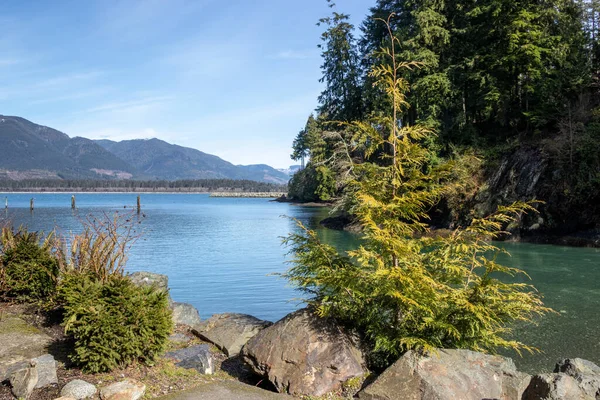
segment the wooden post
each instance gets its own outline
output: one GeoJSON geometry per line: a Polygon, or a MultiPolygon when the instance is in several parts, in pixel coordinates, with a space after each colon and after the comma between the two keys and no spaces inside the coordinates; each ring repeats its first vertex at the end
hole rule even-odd
{"type": "Polygon", "coordinates": [[[139,214],[141,210],[141,206],[140,195],[138,195],[137,198],[137,213],[139,214]]]}
{"type": "Polygon", "coordinates": [[[34,209],[34,198],[31,198],[30,203],[30,211],[33,211],[34,209]]]}
{"type": "Polygon", "coordinates": [[[76,209],[76,200],[75,195],[72,195],[71,200],[71,207],[73,210],[76,209]]]}
{"type": "Polygon", "coordinates": [[[5,209],[8,209],[8,198],[6,195],[5,200],[5,209]]]}

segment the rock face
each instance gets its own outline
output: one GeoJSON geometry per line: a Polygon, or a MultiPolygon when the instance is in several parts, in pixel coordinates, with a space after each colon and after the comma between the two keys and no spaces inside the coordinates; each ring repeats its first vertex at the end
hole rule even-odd
{"type": "Polygon", "coordinates": [[[146,386],[140,382],[129,378],[110,385],[101,389],[100,396],[102,400],[138,400],[145,394],[146,386]]]}
{"type": "Polygon", "coordinates": [[[554,371],[556,373],[563,373],[572,377],[578,382],[580,388],[587,395],[600,400],[600,367],[592,362],[578,358],[573,359],[565,359],[558,362],[554,371]]]}
{"type": "Polygon", "coordinates": [[[209,375],[214,373],[214,367],[213,356],[208,345],[202,344],[203,345],[194,346],[166,353],[164,357],[176,360],[176,365],[188,369],[194,369],[203,374],[209,375]]]}
{"type": "Polygon", "coordinates": [[[521,399],[522,394],[529,382],[531,376],[518,372],[512,360],[498,356],[493,356],[466,350],[440,350],[427,356],[420,355],[410,350],[385,371],[378,378],[359,393],[359,398],[369,400],[451,400],[455,399],[468,400],[495,399],[506,400],[521,399]]]}
{"type": "Polygon", "coordinates": [[[34,361],[27,363],[12,371],[9,378],[12,394],[18,399],[27,399],[33,391],[38,381],[38,372],[34,361]]]}
{"type": "Polygon", "coordinates": [[[317,396],[323,395],[340,387],[341,384],[351,378],[363,375],[363,359],[360,352],[338,326],[332,322],[318,317],[306,308],[293,313],[269,327],[262,330],[247,343],[242,352],[245,361],[258,373],[267,377],[279,392],[317,396]]]}
{"type": "Polygon", "coordinates": [[[36,368],[38,373],[38,379],[37,383],[35,387],[37,389],[56,384],[58,384],[57,372],[56,367],[56,362],[53,356],[48,354],[38,357],[33,360],[36,364],[36,368]]]}
{"type": "Polygon", "coordinates": [[[80,400],[94,396],[96,394],[97,390],[95,386],[89,383],[82,380],[76,379],[66,384],[62,389],[60,393],[62,397],[68,397],[72,398],[76,400],[80,400]]]}
{"type": "Polygon", "coordinates": [[[201,321],[198,310],[194,307],[188,303],[184,303],[174,302],[171,306],[173,313],[173,323],[191,326],[195,326],[201,323],[201,321]]]}
{"type": "Polygon", "coordinates": [[[47,348],[51,341],[51,338],[34,327],[28,324],[23,320],[14,316],[8,315],[0,319],[0,382],[8,379],[9,367],[21,361],[27,361],[31,359],[47,353],[47,348]]]}
{"type": "Polygon", "coordinates": [[[164,291],[168,291],[168,276],[161,274],[146,272],[136,272],[132,273],[129,277],[133,283],[139,286],[151,286],[155,287],[160,290],[164,291]]]}
{"type": "Polygon", "coordinates": [[[260,331],[273,323],[261,320],[250,315],[242,314],[229,313],[214,315],[209,319],[195,326],[193,332],[201,338],[214,344],[231,357],[237,356],[245,344],[260,331]]]}
{"type": "Polygon", "coordinates": [[[523,395],[521,400],[560,400],[564,399],[573,400],[595,400],[596,396],[587,396],[579,386],[578,382],[573,378],[565,374],[541,374],[533,377],[529,386],[523,395]]]}

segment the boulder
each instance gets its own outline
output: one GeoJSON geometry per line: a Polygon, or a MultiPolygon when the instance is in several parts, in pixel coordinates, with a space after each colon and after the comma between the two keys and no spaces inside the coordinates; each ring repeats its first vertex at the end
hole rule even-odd
{"type": "Polygon", "coordinates": [[[166,275],[148,272],[141,271],[139,272],[135,272],[129,275],[129,277],[133,283],[139,286],[147,287],[151,286],[163,291],[168,291],[168,276],[166,275]]]}
{"type": "Polygon", "coordinates": [[[194,327],[193,332],[201,338],[214,344],[223,351],[227,356],[232,357],[237,356],[245,344],[261,330],[271,325],[271,322],[261,320],[252,316],[244,314],[227,313],[214,315],[209,319],[194,327]]]}
{"type": "Polygon", "coordinates": [[[170,335],[168,339],[170,341],[174,343],[181,344],[185,344],[189,343],[192,339],[186,335],[182,333],[175,333],[171,335],[170,335]]]}
{"type": "Polygon", "coordinates": [[[0,319],[0,382],[9,378],[10,370],[17,364],[23,361],[28,362],[33,358],[40,356],[48,352],[48,347],[52,339],[38,329],[16,316],[8,315],[0,319]]]}
{"type": "Polygon", "coordinates": [[[97,389],[94,385],[82,380],[77,379],[71,381],[64,386],[59,394],[63,397],[68,397],[72,398],[76,400],[80,400],[91,397],[95,395],[97,391],[97,389]]]}
{"type": "Polygon", "coordinates": [[[100,396],[102,400],[138,400],[145,394],[146,386],[142,383],[129,378],[100,389],[100,396]]]}
{"type": "Polygon", "coordinates": [[[597,397],[587,395],[579,386],[578,381],[566,374],[559,373],[557,374],[545,374],[537,375],[532,378],[530,383],[523,395],[520,399],[525,400],[561,400],[565,399],[572,400],[595,400],[597,397]]]}
{"type": "Polygon", "coordinates": [[[321,318],[308,309],[301,309],[257,333],[244,347],[241,354],[246,362],[258,373],[266,377],[278,391],[301,395],[320,396],[337,389],[347,380],[364,374],[362,354],[340,327],[330,320],[321,318]]]}
{"type": "Polygon", "coordinates": [[[177,366],[188,369],[194,369],[203,374],[209,375],[214,373],[214,367],[213,354],[211,353],[209,345],[203,344],[169,352],[165,354],[165,357],[174,360],[177,366]]]}
{"type": "Polygon", "coordinates": [[[201,323],[201,321],[198,310],[190,304],[186,303],[173,302],[171,306],[173,312],[172,316],[174,324],[179,324],[191,326],[195,326],[201,323]]]}
{"type": "Polygon", "coordinates": [[[18,399],[27,399],[33,391],[38,381],[38,372],[34,361],[27,363],[12,371],[9,377],[9,381],[13,395],[18,399]]]}
{"type": "Polygon", "coordinates": [[[578,382],[580,388],[586,395],[600,399],[600,367],[593,363],[593,362],[578,358],[572,359],[563,359],[557,363],[554,372],[557,373],[563,373],[572,377],[578,382]]]}
{"type": "Polygon", "coordinates": [[[359,392],[359,398],[367,400],[474,400],[489,399],[510,400],[521,399],[522,394],[529,382],[531,376],[518,372],[512,360],[504,357],[488,355],[467,350],[445,350],[440,349],[427,355],[420,355],[413,351],[409,351],[385,371],[372,383],[359,392]]]}
{"type": "Polygon", "coordinates": [[[58,384],[57,370],[56,366],[56,362],[53,356],[49,354],[45,354],[32,360],[36,363],[36,367],[38,374],[38,380],[35,389],[46,387],[52,385],[58,384]]]}

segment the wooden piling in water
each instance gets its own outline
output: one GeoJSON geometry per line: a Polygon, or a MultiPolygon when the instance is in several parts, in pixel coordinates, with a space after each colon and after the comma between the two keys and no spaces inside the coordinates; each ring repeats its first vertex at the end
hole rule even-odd
{"type": "Polygon", "coordinates": [[[141,211],[141,206],[140,195],[138,195],[137,198],[137,213],[139,214],[141,211]]]}
{"type": "Polygon", "coordinates": [[[30,203],[30,211],[33,211],[34,209],[34,198],[31,198],[30,203]]]}
{"type": "Polygon", "coordinates": [[[5,209],[8,209],[8,198],[6,195],[5,200],[5,209]]]}
{"type": "Polygon", "coordinates": [[[72,195],[71,200],[71,207],[73,210],[76,209],[76,200],[75,195],[72,195]]]}

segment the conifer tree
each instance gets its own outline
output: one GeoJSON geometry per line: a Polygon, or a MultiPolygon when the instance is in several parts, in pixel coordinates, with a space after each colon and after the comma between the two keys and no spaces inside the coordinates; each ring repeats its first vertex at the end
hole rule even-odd
{"type": "Polygon", "coordinates": [[[445,188],[446,169],[443,165],[433,168],[429,165],[430,151],[420,144],[434,133],[427,126],[404,124],[400,117],[409,105],[406,96],[410,85],[402,72],[420,67],[418,62],[400,62],[396,51],[401,42],[394,34],[390,21],[380,20],[388,30],[389,46],[381,49],[378,56],[387,61],[373,67],[370,75],[387,98],[389,109],[385,114],[376,113],[366,120],[344,124],[347,134],[333,133],[339,137],[332,159],[340,177],[346,177],[344,198],[348,208],[363,228],[362,244],[352,251],[341,253],[331,246],[321,243],[316,234],[300,224],[301,233],[292,234],[285,240],[294,256],[293,266],[284,276],[311,296],[308,300],[322,315],[335,317],[361,332],[372,349],[372,359],[388,363],[408,349],[461,348],[492,352],[499,347],[532,350],[526,345],[509,338],[511,322],[528,320],[547,311],[534,288],[524,283],[507,283],[499,277],[520,274],[519,270],[501,265],[490,255],[501,251],[488,241],[501,234],[502,227],[522,212],[532,210],[531,205],[520,203],[499,209],[497,213],[486,218],[474,220],[470,226],[455,231],[447,237],[430,237],[426,221],[428,208],[439,199],[445,188]],[[352,156],[353,151],[362,151],[368,158],[377,157],[377,162],[358,162],[352,156]]]}

